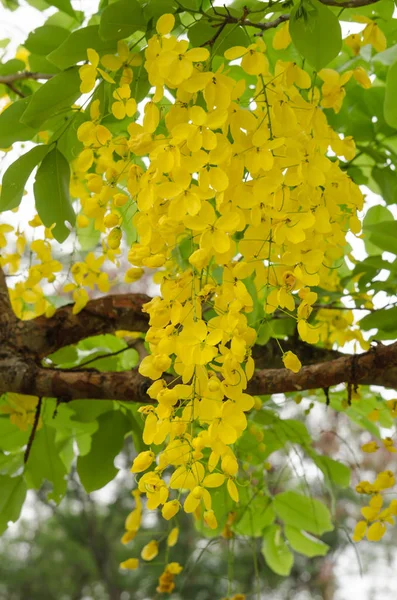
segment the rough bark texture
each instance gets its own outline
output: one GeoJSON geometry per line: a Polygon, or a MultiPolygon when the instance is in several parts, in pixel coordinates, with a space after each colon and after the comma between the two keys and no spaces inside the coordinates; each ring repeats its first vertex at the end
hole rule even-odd
{"type": "MultiPolygon", "coordinates": [[[[30,321],[21,321],[15,317],[10,305],[5,277],[0,268],[0,394],[8,391],[47,397],[54,397],[64,402],[76,399],[112,399],[129,402],[152,403],[146,392],[151,382],[139,374],[137,370],[126,372],[99,372],[89,368],[69,370],[59,370],[42,367],[42,359],[56,350],[90,336],[113,332],[119,329],[144,332],[148,329],[148,316],[142,312],[142,306],[151,299],[143,294],[110,295],[90,301],[78,315],[73,315],[71,305],[60,308],[52,318],[39,317],[30,321]]],[[[267,345],[254,347],[254,355],[258,369],[249,384],[248,391],[253,394],[270,394],[330,387],[344,382],[354,384],[378,385],[397,389],[397,342],[387,346],[379,344],[366,353],[353,356],[291,340],[283,344],[285,351],[292,350],[298,354],[305,366],[296,374],[282,367],[280,352],[277,343],[271,339],[267,345]]]]}

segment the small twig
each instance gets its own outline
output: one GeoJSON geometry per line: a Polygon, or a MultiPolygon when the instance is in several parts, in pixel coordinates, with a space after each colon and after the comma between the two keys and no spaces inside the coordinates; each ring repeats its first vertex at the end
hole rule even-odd
{"type": "Polygon", "coordinates": [[[17,95],[22,98],[24,98],[26,97],[25,94],[24,94],[13,85],[13,83],[9,82],[10,83],[5,83],[6,86],[17,95]]]}
{"type": "Polygon", "coordinates": [[[24,72],[14,73],[8,75],[0,76],[0,84],[4,84],[10,87],[10,84],[12,84],[16,81],[27,80],[25,79],[42,80],[46,80],[50,79],[55,75],[50,74],[35,72],[25,71],[24,72]]]}
{"type": "Polygon", "coordinates": [[[24,455],[24,464],[26,464],[29,458],[30,453],[37,429],[39,421],[41,410],[42,401],[42,397],[38,397],[38,402],[36,408],[33,426],[32,429],[27,445],[24,455]]]}

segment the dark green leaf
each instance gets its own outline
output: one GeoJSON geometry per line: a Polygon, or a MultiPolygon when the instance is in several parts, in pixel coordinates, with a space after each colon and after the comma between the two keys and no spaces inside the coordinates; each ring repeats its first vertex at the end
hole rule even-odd
{"type": "Polygon", "coordinates": [[[29,104],[26,109],[21,118],[22,122],[32,127],[40,127],[46,120],[53,116],[58,115],[65,114],[71,110],[71,106],[80,96],[80,84],[81,82],[78,68],[74,67],[67,70],[56,75],[39,88],[31,97],[29,104]]]}
{"type": "Polygon", "coordinates": [[[4,174],[2,182],[0,201],[0,212],[13,209],[19,206],[23,195],[25,186],[28,179],[33,170],[43,159],[49,150],[49,147],[44,145],[38,145],[20,157],[14,162],[9,167],[4,174]]]}
{"type": "Polygon", "coordinates": [[[318,71],[326,66],[337,56],[341,49],[342,45],[341,27],[338,19],[334,13],[328,8],[315,0],[313,0],[308,4],[299,3],[292,9],[291,14],[289,28],[292,40],[295,46],[302,56],[318,71]]]}
{"type": "Polygon", "coordinates": [[[99,35],[99,26],[93,25],[72,32],[47,58],[59,68],[64,69],[76,64],[76,63],[87,59],[87,49],[91,48],[95,50],[101,55],[105,53],[113,53],[116,49],[116,43],[111,40],[104,41],[99,35]]]}
{"type": "Polygon", "coordinates": [[[328,508],[321,501],[300,494],[292,491],[288,491],[276,495],[273,502],[274,509],[277,515],[286,525],[290,525],[317,535],[321,535],[325,532],[333,530],[333,526],[328,508]]]}
{"type": "Polygon", "coordinates": [[[99,32],[101,37],[105,40],[117,40],[127,37],[138,30],[146,30],[146,24],[141,6],[136,0],[120,0],[108,5],[102,13],[99,32]]]}
{"type": "Polygon", "coordinates": [[[304,532],[297,529],[291,526],[285,526],[284,531],[287,539],[292,548],[299,553],[309,557],[321,556],[325,556],[329,550],[329,546],[323,542],[314,538],[313,538],[304,532]]]}
{"type": "Polygon", "coordinates": [[[69,31],[61,27],[48,25],[44,25],[32,31],[24,43],[24,47],[31,53],[45,56],[57,48],[69,35],[69,31]]]}
{"type": "Polygon", "coordinates": [[[68,236],[70,232],[66,226],[64,221],[68,221],[71,225],[75,225],[75,214],[71,205],[69,193],[70,173],[69,164],[60,151],[54,148],[44,159],[37,172],[34,187],[35,202],[37,211],[45,226],[50,228],[55,222],[56,226],[51,230],[55,238],[60,242],[64,241],[68,236]]]}
{"type": "Polygon", "coordinates": [[[20,122],[20,119],[24,113],[30,101],[30,98],[25,98],[13,103],[0,114],[0,148],[7,148],[17,141],[24,141],[32,139],[37,133],[38,129],[20,122]]]}
{"type": "Polygon", "coordinates": [[[280,526],[276,525],[272,525],[264,531],[262,549],[262,553],[269,568],[279,575],[284,576],[289,576],[294,560],[293,555],[289,549],[282,535],[280,526]]]}
{"type": "Polygon", "coordinates": [[[66,492],[67,482],[65,478],[67,472],[64,464],[59,455],[59,450],[56,443],[56,432],[54,428],[44,425],[41,429],[36,432],[28,460],[25,470],[27,483],[29,487],[36,489],[40,488],[45,479],[52,484],[53,489],[49,497],[57,502],[60,501],[66,492]]]}
{"type": "Polygon", "coordinates": [[[19,517],[27,492],[26,485],[22,476],[14,477],[4,476],[0,476],[0,535],[6,530],[9,522],[15,522],[19,517]]]}
{"type": "Polygon", "coordinates": [[[114,460],[123,447],[125,434],[129,431],[131,427],[128,419],[121,411],[112,411],[102,414],[98,419],[98,429],[92,437],[92,443],[90,452],[87,455],[79,457],[77,463],[77,470],[82,484],[88,493],[101,488],[114,478],[118,471],[114,465],[114,460]]]}

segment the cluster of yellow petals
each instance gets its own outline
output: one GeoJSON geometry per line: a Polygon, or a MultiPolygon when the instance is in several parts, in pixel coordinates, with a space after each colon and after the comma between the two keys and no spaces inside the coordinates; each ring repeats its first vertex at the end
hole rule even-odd
{"type": "MultiPolygon", "coordinates": [[[[39,399],[35,396],[24,395],[10,392],[5,396],[5,403],[0,406],[0,411],[1,413],[10,415],[10,421],[22,431],[27,431],[33,424],[35,420],[36,409],[39,399]]],[[[40,417],[37,428],[38,429],[43,425],[40,417]]]]}
{"type": "Polygon", "coordinates": [[[364,520],[359,521],[356,525],[353,537],[353,541],[357,542],[361,540],[366,536],[369,541],[378,541],[383,537],[387,530],[386,524],[394,525],[397,514],[397,500],[392,500],[387,508],[383,508],[384,499],[381,493],[385,490],[389,489],[395,485],[395,479],[394,474],[390,471],[385,471],[378,474],[374,482],[362,481],[356,486],[356,491],[361,494],[366,494],[371,496],[368,506],[364,506],[361,510],[364,520]]]}

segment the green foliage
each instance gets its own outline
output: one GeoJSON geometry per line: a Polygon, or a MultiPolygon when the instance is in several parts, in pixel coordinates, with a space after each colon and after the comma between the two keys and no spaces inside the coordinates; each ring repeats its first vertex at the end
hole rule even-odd
{"type": "Polygon", "coordinates": [[[118,0],[107,6],[103,12],[101,17],[99,33],[102,39],[107,40],[116,40],[124,38],[139,30],[144,30],[146,24],[141,7],[136,0],[118,0]]]}
{"type": "Polygon", "coordinates": [[[32,127],[40,128],[50,117],[58,116],[62,117],[71,111],[71,105],[80,97],[80,79],[77,66],[62,72],[50,79],[35,92],[31,97],[23,114],[20,116],[21,122],[32,127]]]}
{"type": "Polygon", "coordinates": [[[25,470],[25,478],[29,488],[40,489],[44,481],[48,481],[52,486],[52,492],[48,497],[59,503],[66,491],[67,482],[66,478],[67,470],[59,454],[59,446],[56,441],[56,432],[54,428],[44,425],[43,428],[36,432],[34,441],[25,470]]]}
{"type": "Polygon", "coordinates": [[[337,56],[341,49],[342,45],[341,27],[338,19],[330,9],[315,0],[310,0],[306,3],[300,3],[295,6],[291,12],[290,25],[290,33],[294,44],[300,53],[317,72],[325,67],[337,56]]]}
{"type": "Polygon", "coordinates": [[[14,477],[0,476],[0,534],[5,531],[9,522],[15,522],[19,517],[26,495],[26,485],[23,477],[21,476],[14,477]]]}
{"type": "Polygon", "coordinates": [[[329,546],[319,540],[313,538],[307,534],[292,526],[285,526],[284,531],[285,535],[292,549],[299,553],[309,557],[320,556],[326,555],[329,549],[329,546]]]}
{"type": "Polygon", "coordinates": [[[386,90],[384,106],[384,114],[386,122],[393,128],[397,128],[397,109],[395,100],[397,92],[397,62],[394,62],[388,70],[386,84],[386,90]]]}
{"type": "Polygon", "coordinates": [[[55,222],[55,226],[52,231],[55,238],[60,242],[64,241],[68,236],[70,232],[65,223],[66,220],[73,226],[75,222],[75,215],[70,202],[69,186],[70,178],[70,171],[69,164],[62,154],[56,147],[46,155],[37,172],[34,187],[37,212],[45,225],[50,228],[55,222]]]}
{"type": "Polygon", "coordinates": [[[26,183],[33,170],[43,159],[49,151],[48,146],[42,145],[34,147],[11,164],[3,176],[0,200],[0,211],[11,210],[19,206],[23,196],[26,183]]]}
{"type": "Polygon", "coordinates": [[[112,40],[105,40],[99,36],[99,25],[91,25],[72,32],[63,40],[61,44],[48,55],[48,60],[55,64],[59,69],[65,69],[74,65],[78,62],[86,60],[87,56],[87,49],[91,48],[95,50],[101,55],[107,53],[113,53],[116,49],[116,43],[112,40]]]}
{"type": "Polygon", "coordinates": [[[119,453],[123,447],[125,434],[129,431],[130,427],[129,419],[120,411],[103,412],[98,418],[98,429],[92,438],[91,451],[84,456],[80,456],[77,461],[77,469],[81,482],[87,493],[101,488],[114,478],[119,470],[114,467],[114,459],[119,453]]]}
{"type": "Polygon", "coordinates": [[[294,558],[292,553],[289,549],[287,544],[283,536],[279,525],[272,525],[264,531],[262,548],[262,552],[267,563],[272,570],[279,575],[283,576],[287,576],[289,575],[294,562],[294,558]]]}
{"type": "Polygon", "coordinates": [[[333,529],[333,525],[331,520],[331,516],[326,506],[321,502],[313,498],[301,495],[293,491],[288,491],[276,495],[273,502],[274,509],[278,518],[282,520],[286,525],[289,525],[316,535],[320,535],[333,529]]]}
{"type": "Polygon", "coordinates": [[[25,97],[24,99],[14,102],[0,114],[0,148],[7,148],[17,141],[24,141],[32,139],[36,134],[39,129],[21,122],[20,120],[28,106],[30,99],[25,97]]]}
{"type": "Polygon", "coordinates": [[[39,27],[31,32],[24,43],[25,48],[31,53],[46,56],[58,47],[69,35],[69,31],[59,26],[49,25],[44,25],[46,26],[39,27]]]}

